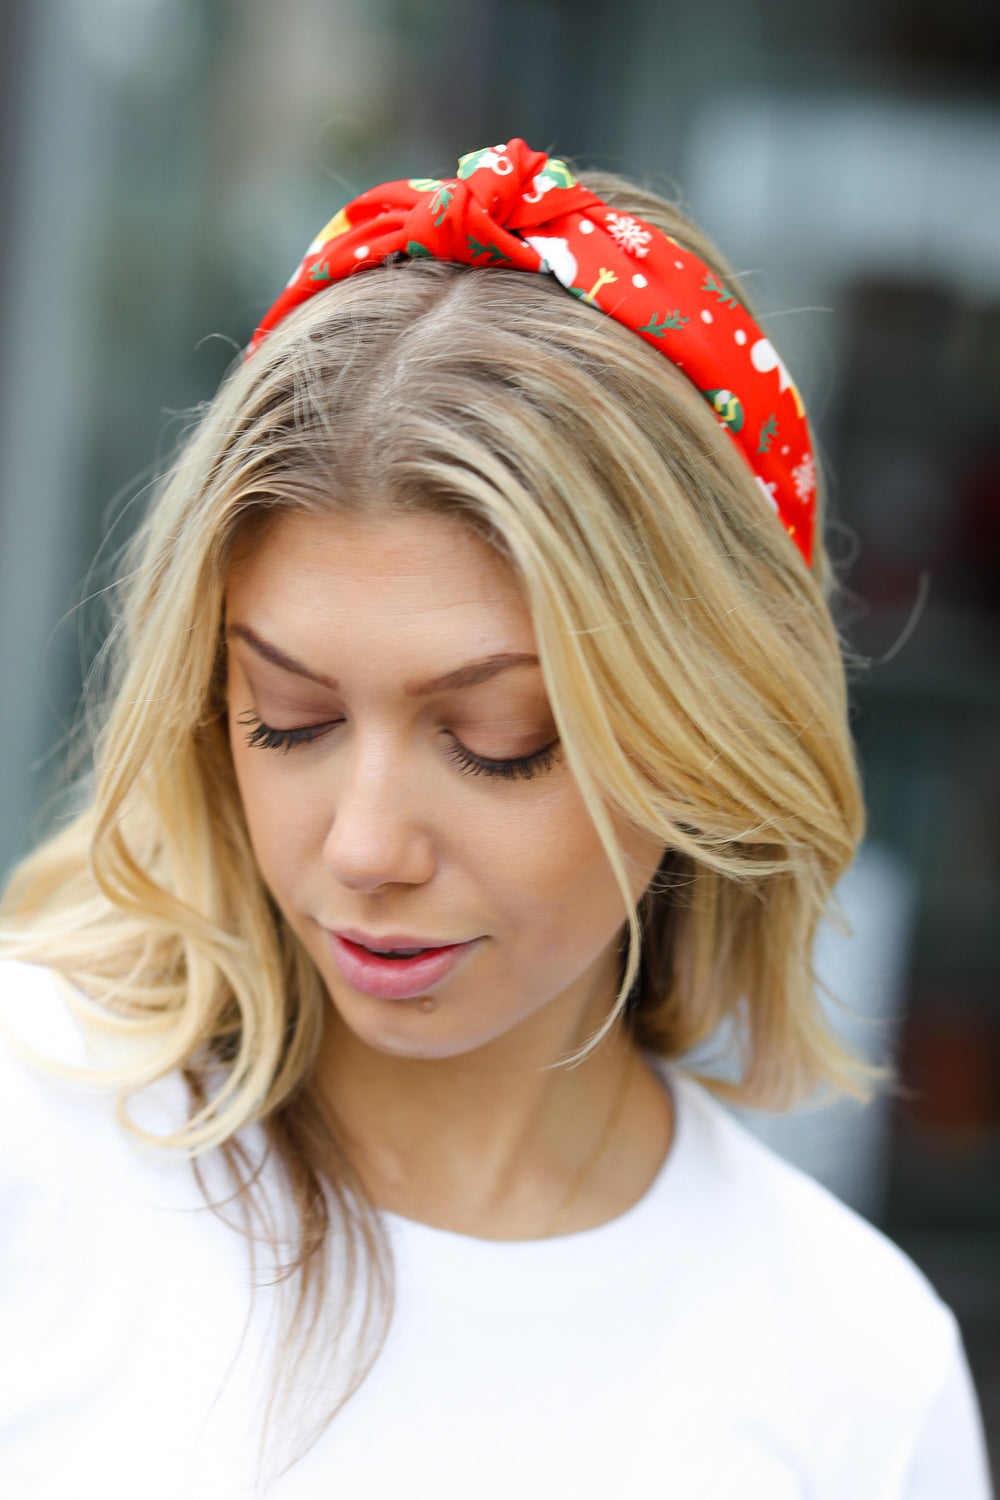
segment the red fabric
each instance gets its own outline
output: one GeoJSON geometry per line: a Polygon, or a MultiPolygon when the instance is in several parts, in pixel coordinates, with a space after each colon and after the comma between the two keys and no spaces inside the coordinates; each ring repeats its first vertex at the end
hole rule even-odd
{"type": "Polygon", "coordinates": [[[812,447],[801,399],[775,349],[739,301],[692,250],[637,217],[612,210],[576,180],[564,164],[515,140],[462,157],[457,178],[395,181],[369,189],[342,209],[316,237],[286,288],[255,331],[248,353],[294,308],[328,284],[398,254],[427,256],[477,267],[496,266],[554,274],[570,293],[615,317],[671,360],[707,399],[743,455],[807,564],[812,560],[816,488],[812,447]]]}

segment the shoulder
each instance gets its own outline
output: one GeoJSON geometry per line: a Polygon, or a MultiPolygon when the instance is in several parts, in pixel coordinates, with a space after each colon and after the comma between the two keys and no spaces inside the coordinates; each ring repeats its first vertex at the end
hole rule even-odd
{"type": "MultiPolygon", "coordinates": [[[[186,1154],[157,1147],[156,1139],[183,1124],[189,1109],[184,1077],[173,1071],[132,1091],[126,1085],[125,1051],[111,1054],[103,1039],[91,1046],[82,1019],[92,1002],[46,968],[8,961],[0,963],[0,1255],[0,1325],[19,1297],[43,1302],[59,1275],[77,1280],[83,1260],[119,1262],[129,1245],[147,1259],[188,1223],[195,1238],[203,1232],[205,1198],[186,1154]]],[[[206,1159],[201,1180],[220,1196],[232,1188],[222,1162],[206,1159]]]]}
{"type": "Polygon", "coordinates": [[[68,1102],[70,1091],[59,1073],[87,1067],[89,1059],[84,1034],[67,1001],[67,990],[51,969],[18,961],[0,960],[0,1138],[8,1148],[13,1138],[33,1135],[68,1102]]]}
{"type": "MultiPolygon", "coordinates": [[[[209,1161],[199,1181],[186,1157],[160,1149],[122,1127],[118,1091],[98,1069],[95,1083],[65,1070],[92,1070],[99,1061],[77,1017],[88,1001],[43,967],[0,962],[0,1350],[0,1470],[18,1495],[127,1494],[126,1473],[137,1475],[155,1451],[172,1493],[204,1493],[188,1464],[217,1458],[209,1442],[202,1450],[199,1435],[218,1401],[223,1431],[239,1434],[224,1453],[235,1469],[248,1443],[244,1412],[263,1335],[257,1331],[231,1398],[222,1399],[227,1372],[234,1367],[252,1307],[251,1260],[237,1222],[212,1211],[199,1183],[206,1182],[216,1201],[233,1192],[230,1179],[209,1161]],[[165,1432],[178,1433],[176,1446],[164,1449],[165,1432]]],[[[186,1112],[186,1091],[180,1074],[171,1072],[128,1100],[128,1114],[157,1134],[186,1112]]],[[[265,1288],[264,1330],[272,1306],[265,1288]]]]}
{"type": "Polygon", "coordinates": [[[56,976],[46,968],[6,960],[0,964],[0,1224],[0,1329],[8,1341],[26,1303],[39,1306],[45,1294],[46,1268],[61,1264],[68,1238],[76,1239],[78,1252],[86,1256],[118,1175],[113,1098],[69,1081],[68,1071],[88,1066],[85,1038],[56,976]]]}
{"type": "Polygon", "coordinates": [[[797,1412],[801,1430],[812,1431],[817,1453],[838,1431],[840,1448],[873,1467],[901,1465],[916,1443],[942,1391],[964,1360],[955,1318],[914,1263],[881,1232],[755,1138],[699,1085],[671,1072],[677,1119],[673,1204],[698,1248],[701,1275],[713,1277],[716,1315],[730,1332],[737,1330],[747,1353],[747,1370],[771,1396],[797,1412]],[[897,1450],[894,1458],[886,1451],[890,1433],[897,1450]]]}
{"type": "MultiPolygon", "coordinates": [[[[177,1184],[181,1206],[189,1206],[192,1175],[188,1150],[173,1147],[171,1139],[189,1120],[191,1100],[182,1071],[172,1065],[159,1072],[147,1043],[119,1033],[99,1004],[54,971],[37,964],[0,960],[0,1194],[30,1183],[32,1194],[67,1194],[75,1199],[99,1199],[177,1184]]],[[[199,1159],[200,1180],[224,1197],[233,1187],[220,1153],[208,1150],[199,1159]]],[[[259,1129],[247,1126],[240,1136],[241,1147],[259,1164],[266,1155],[266,1143],[259,1129]]]]}
{"type": "MultiPolygon", "coordinates": [[[[135,1153],[118,1118],[122,1054],[115,1055],[103,1047],[98,1057],[84,1019],[93,1003],[56,972],[39,965],[4,959],[0,965],[0,1190],[21,1178],[53,1188],[61,1182],[67,1189],[114,1179],[113,1162],[135,1153]]],[[[186,1093],[181,1076],[173,1074],[144,1089],[132,1114],[154,1134],[176,1127],[187,1114],[186,1093]]]]}
{"type": "Polygon", "coordinates": [[[770,1285],[788,1306],[800,1303],[799,1316],[841,1319],[844,1328],[878,1327],[895,1318],[902,1332],[915,1325],[923,1337],[932,1332],[945,1346],[950,1340],[953,1319],[916,1265],[881,1232],[804,1173],[754,1138],[728,1111],[693,1081],[673,1074],[672,1083],[677,1101],[677,1175],[697,1178],[701,1185],[697,1213],[719,1232],[734,1236],[742,1259],[754,1269],[762,1288],[770,1285]]]}
{"type": "Polygon", "coordinates": [[[66,1003],[66,991],[52,970],[39,965],[9,959],[0,961],[0,1033],[14,1049],[24,1048],[54,1061],[74,1065],[86,1064],[86,1056],[82,1032],[73,1019],[66,1003]]]}
{"type": "Polygon", "coordinates": [[[31,1240],[43,1225],[57,1237],[59,1223],[75,1223],[80,1214],[98,1214],[121,1187],[132,1152],[117,1115],[117,1093],[101,1079],[78,1008],[87,1003],[64,979],[45,967],[20,962],[0,961],[0,1213],[5,1225],[4,1254],[15,1254],[20,1243],[23,1266],[31,1264],[31,1240]]]}

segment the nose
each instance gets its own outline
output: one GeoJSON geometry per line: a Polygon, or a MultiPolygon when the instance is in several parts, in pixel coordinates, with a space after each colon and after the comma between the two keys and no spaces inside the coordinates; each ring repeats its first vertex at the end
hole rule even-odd
{"type": "Polygon", "coordinates": [[[428,882],[436,868],[435,845],[431,827],[421,813],[413,774],[408,775],[404,757],[387,746],[358,744],[345,757],[336,789],[333,817],[323,845],[323,860],[339,882],[351,890],[368,893],[393,884],[416,885],[428,882]]]}

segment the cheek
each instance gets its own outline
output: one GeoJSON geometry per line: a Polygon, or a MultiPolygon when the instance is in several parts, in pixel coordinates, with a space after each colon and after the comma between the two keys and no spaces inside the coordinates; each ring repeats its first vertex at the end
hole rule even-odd
{"type": "MultiPolygon", "coordinates": [[[[517,889],[512,892],[512,908],[524,939],[522,950],[527,966],[554,967],[556,980],[564,968],[571,974],[593,962],[617,937],[627,920],[626,906],[609,861],[580,795],[572,788],[562,817],[533,819],[525,838],[523,856],[516,864],[517,889]]],[[[633,900],[638,901],[656,872],[666,846],[650,835],[616,825],[614,829],[624,858],[633,900]]]]}
{"type": "Polygon", "coordinates": [[[252,846],[263,878],[280,903],[283,892],[291,889],[297,874],[322,846],[324,831],[321,802],[305,778],[291,774],[282,756],[249,748],[234,738],[232,746],[235,773],[252,846]]]}
{"type": "Polygon", "coordinates": [[[566,783],[546,797],[542,805],[535,804],[518,819],[517,836],[512,839],[510,821],[497,830],[505,845],[503,893],[496,878],[500,865],[495,844],[492,857],[483,843],[480,858],[488,880],[490,863],[494,869],[493,885],[513,926],[532,938],[531,947],[537,957],[565,948],[602,947],[626,919],[623,900],[598,834],[575,787],[566,783]]]}

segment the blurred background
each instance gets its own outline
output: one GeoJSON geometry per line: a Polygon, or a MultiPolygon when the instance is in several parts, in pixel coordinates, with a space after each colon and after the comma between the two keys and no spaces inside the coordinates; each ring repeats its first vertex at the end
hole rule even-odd
{"type": "Polygon", "coordinates": [[[1000,1410],[1000,8],[991,0],[617,0],[123,0],[3,0],[0,15],[0,443],[0,872],[48,825],[83,676],[101,636],[98,594],[189,409],[207,399],[321,223],[364,186],[399,176],[453,174],[458,154],[515,135],[579,163],[627,172],[684,201],[735,264],[811,405],[833,484],[832,550],[846,577],[839,623],[868,665],[853,672],[853,716],[870,806],[870,839],[840,893],[855,935],[824,931],[818,958],[837,1024],[872,1056],[897,1058],[903,1090],[865,1112],[841,1106],[751,1125],[876,1221],[914,1257],[960,1316],[997,1466],[1000,1410]]]}

